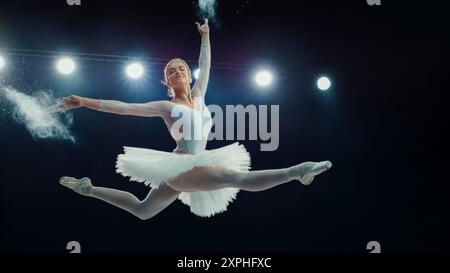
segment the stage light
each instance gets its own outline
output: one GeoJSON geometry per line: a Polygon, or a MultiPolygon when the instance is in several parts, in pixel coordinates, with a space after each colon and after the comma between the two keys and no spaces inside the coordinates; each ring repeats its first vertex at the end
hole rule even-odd
{"type": "Polygon", "coordinates": [[[331,82],[328,77],[322,76],[317,81],[317,86],[320,90],[324,91],[328,90],[331,86],[331,82]]]}
{"type": "Polygon", "coordinates": [[[200,71],[199,67],[198,69],[195,70],[193,76],[194,74],[194,78],[197,79],[198,79],[200,71]]]}
{"type": "Polygon", "coordinates": [[[68,75],[69,74],[73,73],[75,69],[75,64],[73,60],[69,58],[62,58],[58,60],[57,64],[57,68],[60,73],[68,75]]]}
{"type": "Polygon", "coordinates": [[[272,74],[268,71],[259,71],[255,76],[255,80],[258,85],[264,87],[270,85],[273,79],[273,78],[272,74]]]}
{"type": "Polygon", "coordinates": [[[2,69],[6,66],[6,62],[4,58],[1,56],[0,57],[0,69],[2,69]]]}
{"type": "Polygon", "coordinates": [[[133,64],[129,64],[126,68],[126,72],[127,76],[133,79],[137,79],[139,78],[143,75],[144,69],[142,65],[138,63],[131,63],[133,64]]]}

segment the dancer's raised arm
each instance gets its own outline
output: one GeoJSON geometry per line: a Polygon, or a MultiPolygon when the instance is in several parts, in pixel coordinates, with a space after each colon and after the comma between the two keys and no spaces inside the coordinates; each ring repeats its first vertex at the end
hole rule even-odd
{"type": "Polygon", "coordinates": [[[197,22],[197,28],[201,36],[201,46],[199,58],[199,68],[200,70],[198,78],[195,83],[192,89],[193,96],[199,96],[204,97],[205,93],[206,93],[211,65],[211,52],[210,45],[209,32],[208,19],[205,19],[205,24],[201,25],[197,22]]]}
{"type": "Polygon", "coordinates": [[[127,103],[115,100],[108,100],[94,99],[77,96],[73,96],[64,97],[60,107],[65,111],[81,107],[86,107],[94,110],[111,113],[122,115],[129,115],[151,117],[161,117],[169,115],[170,117],[172,105],[167,101],[162,100],[160,101],[153,101],[145,103],[127,103]]]}

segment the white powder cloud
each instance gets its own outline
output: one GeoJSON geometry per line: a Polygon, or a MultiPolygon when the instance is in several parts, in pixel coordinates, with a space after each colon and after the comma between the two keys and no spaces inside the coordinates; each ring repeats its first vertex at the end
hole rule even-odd
{"type": "Polygon", "coordinates": [[[70,113],[65,113],[60,110],[58,106],[59,101],[53,96],[51,91],[42,91],[36,92],[31,96],[22,93],[11,87],[0,87],[0,95],[5,96],[8,101],[12,103],[14,107],[12,115],[15,121],[26,126],[33,138],[38,138],[43,139],[50,138],[70,140],[75,143],[75,139],[72,135],[69,129],[73,121],[73,115],[70,113]]]}

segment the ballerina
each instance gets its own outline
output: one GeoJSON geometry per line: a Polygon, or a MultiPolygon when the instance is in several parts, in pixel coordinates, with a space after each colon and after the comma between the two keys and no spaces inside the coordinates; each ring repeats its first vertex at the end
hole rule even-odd
{"type": "Polygon", "coordinates": [[[168,94],[173,100],[152,101],[145,103],[129,103],[113,100],[92,99],[73,95],[63,98],[60,107],[65,111],[81,107],[86,107],[94,110],[121,115],[129,115],[162,118],[178,146],[171,152],[135,147],[124,147],[124,153],[117,156],[116,172],[135,181],[144,183],[151,188],[146,198],[140,200],[131,193],[114,189],[94,186],[89,178],[85,177],[80,179],[64,176],[59,179],[60,184],[69,188],[82,195],[96,198],[127,211],[143,220],[152,218],[177,199],[189,206],[192,213],[202,217],[208,217],[227,210],[229,203],[233,201],[240,190],[258,192],[298,179],[304,186],[311,184],[315,176],[331,168],[331,161],[305,162],[288,168],[251,171],[251,158],[243,145],[237,142],[217,149],[206,150],[207,139],[203,132],[209,133],[211,126],[211,114],[205,104],[205,95],[207,88],[211,63],[211,55],[208,19],[203,24],[195,23],[201,38],[199,65],[200,70],[198,78],[191,89],[192,78],[190,69],[186,62],[179,58],[172,59],[166,65],[164,71],[165,84],[168,88],[168,94]],[[174,112],[183,113],[183,117],[194,116],[183,123],[183,133],[181,137],[174,128],[181,116],[174,116],[174,112]],[[200,132],[201,137],[191,137],[200,132]]]}

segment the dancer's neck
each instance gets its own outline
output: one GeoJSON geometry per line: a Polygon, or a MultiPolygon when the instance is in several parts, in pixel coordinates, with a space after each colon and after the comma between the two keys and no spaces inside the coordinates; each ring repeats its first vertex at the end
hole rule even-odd
{"type": "Polygon", "coordinates": [[[193,104],[193,99],[190,90],[189,86],[187,86],[182,89],[183,90],[175,91],[175,96],[173,100],[174,101],[180,102],[184,102],[189,104],[193,104]]]}

